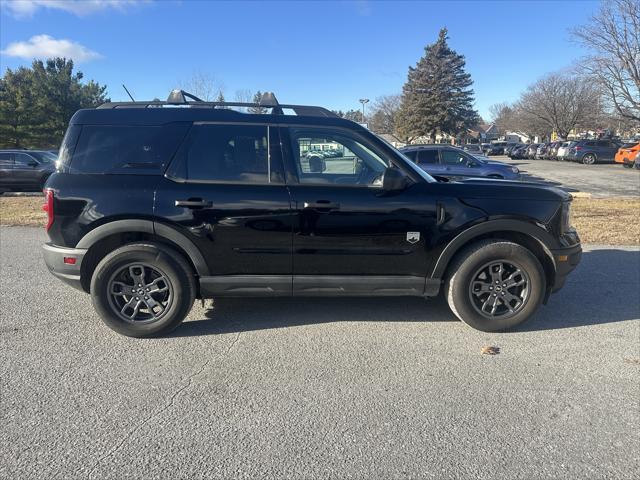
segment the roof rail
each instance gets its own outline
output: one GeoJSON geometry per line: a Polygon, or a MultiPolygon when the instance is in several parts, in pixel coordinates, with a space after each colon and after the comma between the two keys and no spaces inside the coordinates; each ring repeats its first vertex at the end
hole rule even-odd
{"type": "Polygon", "coordinates": [[[272,92],[265,92],[258,102],[215,102],[204,101],[193,94],[177,89],[171,91],[166,101],[143,101],[121,102],[114,102],[104,103],[96,108],[101,109],[134,108],[148,108],[170,106],[182,106],[192,108],[205,108],[250,107],[266,109],[272,110],[265,114],[284,114],[284,109],[293,110],[296,115],[303,116],[338,117],[335,113],[323,107],[300,105],[280,104],[272,92]]]}

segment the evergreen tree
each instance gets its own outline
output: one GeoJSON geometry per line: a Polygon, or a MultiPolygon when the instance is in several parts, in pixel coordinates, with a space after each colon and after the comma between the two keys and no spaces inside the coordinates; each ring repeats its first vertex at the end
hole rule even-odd
{"type": "Polygon", "coordinates": [[[415,67],[409,67],[408,79],[403,88],[402,101],[397,120],[397,129],[402,136],[410,140],[419,136],[428,136],[434,139],[437,132],[455,135],[477,124],[479,118],[477,113],[473,108],[473,90],[469,87],[473,84],[470,75],[466,73],[464,56],[458,54],[447,45],[448,36],[446,28],[441,28],[437,42],[425,47],[425,54],[417,63],[415,67]]]}
{"type": "Polygon", "coordinates": [[[45,61],[35,60],[30,68],[21,67],[15,71],[8,69],[0,80],[0,147],[28,148],[53,148],[59,146],[71,117],[78,109],[95,107],[108,100],[105,95],[106,87],[92,81],[81,83],[83,76],[81,72],[73,73],[73,61],[62,58],[56,58],[45,61]]]}
{"type": "MultiPolygon", "coordinates": [[[[257,114],[262,114],[266,113],[268,109],[264,107],[258,106],[254,107],[248,107],[248,113],[257,114]]],[[[261,99],[263,94],[259,89],[254,95],[253,98],[253,102],[255,103],[259,103],[261,99]]]]}

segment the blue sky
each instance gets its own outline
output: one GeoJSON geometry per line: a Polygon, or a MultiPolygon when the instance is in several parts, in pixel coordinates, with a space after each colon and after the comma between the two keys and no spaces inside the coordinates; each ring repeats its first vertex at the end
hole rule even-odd
{"type": "Polygon", "coordinates": [[[120,84],[125,83],[137,99],[165,98],[170,89],[196,72],[214,77],[223,84],[226,97],[232,99],[238,89],[273,90],[281,102],[315,104],[337,109],[359,108],[358,99],[400,92],[409,67],[423,54],[424,45],[434,42],[442,25],[448,27],[451,46],[466,57],[467,69],[473,77],[477,110],[487,119],[490,104],[515,100],[523,89],[543,74],[572,66],[585,53],[569,39],[568,28],[585,22],[598,7],[598,1],[466,1],[394,2],[372,1],[334,2],[211,2],[203,0],[94,0],[69,3],[59,0],[4,0],[0,17],[0,59],[2,70],[30,64],[32,57],[63,51],[76,57],[85,76],[107,85],[112,100],[128,99],[120,84]]]}

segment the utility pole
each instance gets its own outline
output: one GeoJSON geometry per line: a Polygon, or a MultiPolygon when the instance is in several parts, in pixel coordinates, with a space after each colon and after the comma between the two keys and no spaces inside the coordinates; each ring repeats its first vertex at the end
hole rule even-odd
{"type": "Polygon", "coordinates": [[[362,105],[362,123],[365,123],[365,104],[369,102],[369,99],[367,98],[363,98],[359,99],[359,101],[362,105]]]}

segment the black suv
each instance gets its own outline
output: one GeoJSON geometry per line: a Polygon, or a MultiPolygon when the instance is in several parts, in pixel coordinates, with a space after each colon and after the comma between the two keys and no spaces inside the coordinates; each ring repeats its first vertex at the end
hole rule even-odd
{"type": "Polygon", "coordinates": [[[485,331],[503,330],[523,322],[561,286],[580,260],[581,248],[576,232],[569,226],[571,197],[565,191],[530,183],[478,179],[459,181],[436,180],[369,130],[319,107],[279,105],[272,94],[266,94],[258,104],[203,102],[185,92],[173,91],[167,102],[112,103],[74,114],[62,145],[57,169],[45,187],[49,242],[43,246],[46,264],[56,277],[90,294],[95,307],[106,324],[121,334],[142,337],[167,333],[181,323],[196,299],[230,296],[436,296],[442,289],[454,313],[469,325],[485,331]],[[228,107],[264,107],[266,114],[249,114],[228,107]],[[331,152],[322,157],[311,152],[331,152]]]}
{"type": "Polygon", "coordinates": [[[45,183],[49,176],[54,172],[55,168],[56,155],[48,151],[24,150],[0,150],[0,192],[11,190],[24,191],[38,191],[42,190],[45,183]]]}

